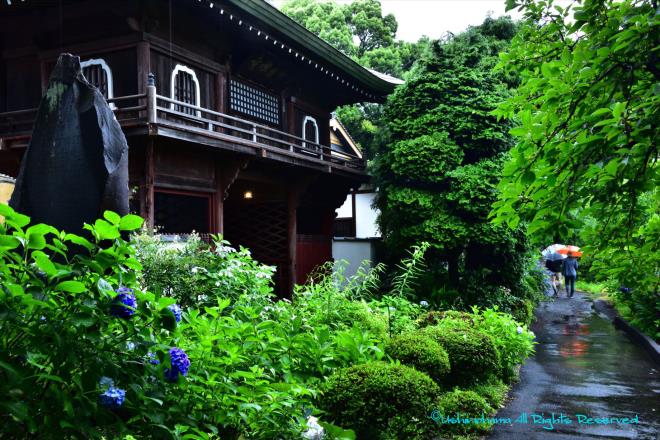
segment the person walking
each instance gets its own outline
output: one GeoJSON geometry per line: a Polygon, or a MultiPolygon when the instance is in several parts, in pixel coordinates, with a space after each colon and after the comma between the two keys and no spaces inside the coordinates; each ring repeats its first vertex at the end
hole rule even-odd
{"type": "Polygon", "coordinates": [[[562,273],[565,279],[565,286],[568,298],[571,298],[575,291],[575,283],[577,275],[578,263],[572,252],[568,252],[568,257],[563,263],[562,269],[562,273]]]}

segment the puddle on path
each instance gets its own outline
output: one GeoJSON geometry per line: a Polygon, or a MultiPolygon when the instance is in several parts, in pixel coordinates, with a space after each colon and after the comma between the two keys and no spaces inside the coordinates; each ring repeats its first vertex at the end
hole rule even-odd
{"type": "Polygon", "coordinates": [[[630,341],[624,333],[615,329],[609,320],[592,310],[592,302],[578,293],[571,299],[562,298],[541,305],[537,313],[538,320],[533,327],[537,337],[536,353],[521,370],[521,382],[514,387],[510,404],[498,413],[497,418],[512,418],[512,425],[497,425],[490,439],[554,439],[601,438],[660,439],[660,372],[645,351],[630,341]],[[639,423],[622,424],[612,423],[605,424],[579,423],[578,414],[594,418],[638,418],[639,423]],[[553,413],[557,419],[562,414],[573,423],[553,423],[552,430],[549,423],[532,423],[531,414],[552,418],[553,413]],[[515,423],[522,413],[528,414],[527,423],[515,423]]]}

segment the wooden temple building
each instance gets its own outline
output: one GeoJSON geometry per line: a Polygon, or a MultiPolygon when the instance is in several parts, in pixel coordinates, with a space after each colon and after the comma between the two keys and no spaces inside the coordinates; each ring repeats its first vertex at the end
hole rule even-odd
{"type": "Polygon", "coordinates": [[[36,110],[58,55],[66,51],[79,56],[86,79],[100,89],[114,110],[129,143],[131,208],[166,233],[221,233],[235,245],[247,245],[258,260],[277,267],[276,282],[279,292],[285,295],[296,281],[302,282],[315,266],[330,259],[334,216],[349,192],[366,180],[365,165],[358,152],[331,141],[331,112],[339,105],[361,102],[382,102],[396,84],[363,68],[262,0],[0,0],[0,172],[16,178],[23,153],[29,142],[36,110]]]}

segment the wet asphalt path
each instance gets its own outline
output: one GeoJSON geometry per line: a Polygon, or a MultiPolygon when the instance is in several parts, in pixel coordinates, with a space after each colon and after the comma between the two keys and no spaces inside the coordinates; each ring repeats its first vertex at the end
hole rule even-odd
{"type": "Polygon", "coordinates": [[[558,440],[581,439],[660,439],[660,371],[645,351],[633,343],[604,316],[593,310],[592,302],[587,296],[577,293],[569,300],[563,295],[554,301],[542,303],[537,310],[537,320],[532,327],[537,339],[536,354],[527,361],[520,373],[521,381],[513,387],[509,404],[497,414],[497,418],[510,418],[512,423],[498,423],[489,439],[543,439],[558,440]],[[629,422],[596,424],[594,420],[590,422],[586,417],[597,418],[630,418],[629,422]],[[579,424],[578,413],[585,416],[579,424]]]}

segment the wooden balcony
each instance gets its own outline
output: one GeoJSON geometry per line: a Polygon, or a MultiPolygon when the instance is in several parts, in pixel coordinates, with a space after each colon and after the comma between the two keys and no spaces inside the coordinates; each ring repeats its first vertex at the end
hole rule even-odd
{"type": "MultiPolygon", "coordinates": [[[[257,157],[265,160],[269,159],[328,172],[338,172],[342,174],[365,175],[365,163],[360,157],[331,150],[331,148],[261,124],[234,116],[174,100],[157,94],[155,86],[147,86],[147,93],[108,99],[122,128],[130,141],[130,136],[142,135],[167,137],[219,149],[257,157]]],[[[0,149],[25,148],[29,142],[33,125],[37,112],[37,108],[0,113],[0,149]]]]}

